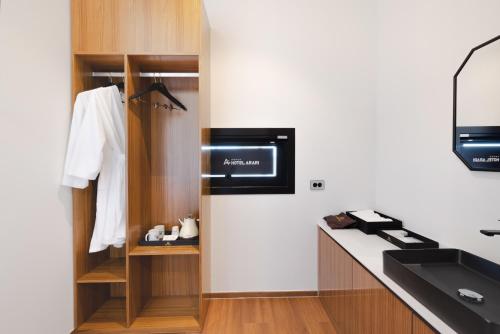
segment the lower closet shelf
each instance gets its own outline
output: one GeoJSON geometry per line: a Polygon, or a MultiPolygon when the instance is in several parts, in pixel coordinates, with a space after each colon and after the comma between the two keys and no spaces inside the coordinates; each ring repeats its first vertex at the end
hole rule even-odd
{"type": "Polygon", "coordinates": [[[200,326],[198,320],[193,316],[171,316],[169,317],[138,317],[134,322],[130,328],[133,331],[137,331],[144,330],[148,329],[157,331],[161,331],[161,333],[183,333],[196,332],[200,330],[200,326]]]}
{"type": "Polygon", "coordinates": [[[104,303],[90,318],[77,329],[78,333],[82,332],[95,333],[106,330],[114,331],[117,330],[122,330],[126,329],[125,303],[126,304],[125,298],[120,297],[118,298],[111,298],[104,303]]]}
{"type": "Polygon", "coordinates": [[[135,320],[130,328],[131,330],[152,329],[167,333],[173,333],[199,331],[200,327],[197,318],[197,309],[198,297],[194,296],[171,296],[167,297],[152,297],[148,300],[138,316],[135,320]]]}
{"type": "Polygon", "coordinates": [[[90,283],[126,283],[125,262],[125,258],[111,258],[89,272],[77,279],[77,283],[81,284],[90,283]]]}

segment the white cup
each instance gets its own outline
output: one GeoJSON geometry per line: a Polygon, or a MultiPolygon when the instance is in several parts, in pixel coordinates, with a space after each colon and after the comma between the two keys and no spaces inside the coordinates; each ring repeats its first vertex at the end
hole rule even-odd
{"type": "Polygon", "coordinates": [[[157,241],[162,239],[163,237],[160,238],[160,232],[158,229],[152,228],[154,229],[150,229],[146,235],[145,238],[146,241],[157,241]]]}
{"type": "Polygon", "coordinates": [[[165,226],[163,225],[157,225],[152,228],[155,229],[159,231],[160,235],[160,240],[165,234],[165,226]]]}

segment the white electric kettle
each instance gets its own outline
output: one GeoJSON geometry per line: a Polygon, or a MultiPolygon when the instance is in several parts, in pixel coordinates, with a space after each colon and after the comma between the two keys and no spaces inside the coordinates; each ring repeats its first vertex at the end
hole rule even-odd
{"type": "Polygon", "coordinates": [[[181,225],[179,236],[184,239],[191,238],[195,237],[199,235],[198,228],[196,222],[196,220],[191,217],[191,214],[188,218],[184,218],[183,220],[179,219],[179,221],[181,225]]]}

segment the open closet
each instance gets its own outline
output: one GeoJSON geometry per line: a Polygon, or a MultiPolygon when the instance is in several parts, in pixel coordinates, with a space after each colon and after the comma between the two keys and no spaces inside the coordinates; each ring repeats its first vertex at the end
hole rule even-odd
{"type": "Polygon", "coordinates": [[[208,305],[203,293],[209,285],[209,236],[210,222],[208,186],[200,176],[208,171],[209,157],[200,147],[209,143],[210,133],[209,86],[209,26],[201,0],[72,0],[72,77],[73,101],[78,93],[95,88],[123,82],[126,141],[126,244],[121,248],[110,247],[102,252],[88,253],[95,221],[97,181],[93,181],[86,189],[73,191],[74,267],[75,295],[74,301],[75,333],[104,333],[109,332],[158,333],[196,332],[201,330],[208,305]],[[191,214],[199,220],[199,245],[167,246],[142,246],[138,243],[153,226],[163,224],[168,229],[178,224],[178,219],[191,214]],[[148,92],[135,99],[128,98],[148,89],[152,84],[162,82],[186,110],[157,91],[148,92]]]}

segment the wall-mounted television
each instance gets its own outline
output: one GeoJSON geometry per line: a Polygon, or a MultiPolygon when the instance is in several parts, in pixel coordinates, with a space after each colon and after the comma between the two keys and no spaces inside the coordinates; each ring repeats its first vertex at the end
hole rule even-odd
{"type": "Polygon", "coordinates": [[[291,128],[212,128],[210,145],[201,147],[203,150],[210,151],[210,173],[202,176],[210,179],[211,194],[217,195],[232,194],[295,194],[295,129],[291,128]]]}

